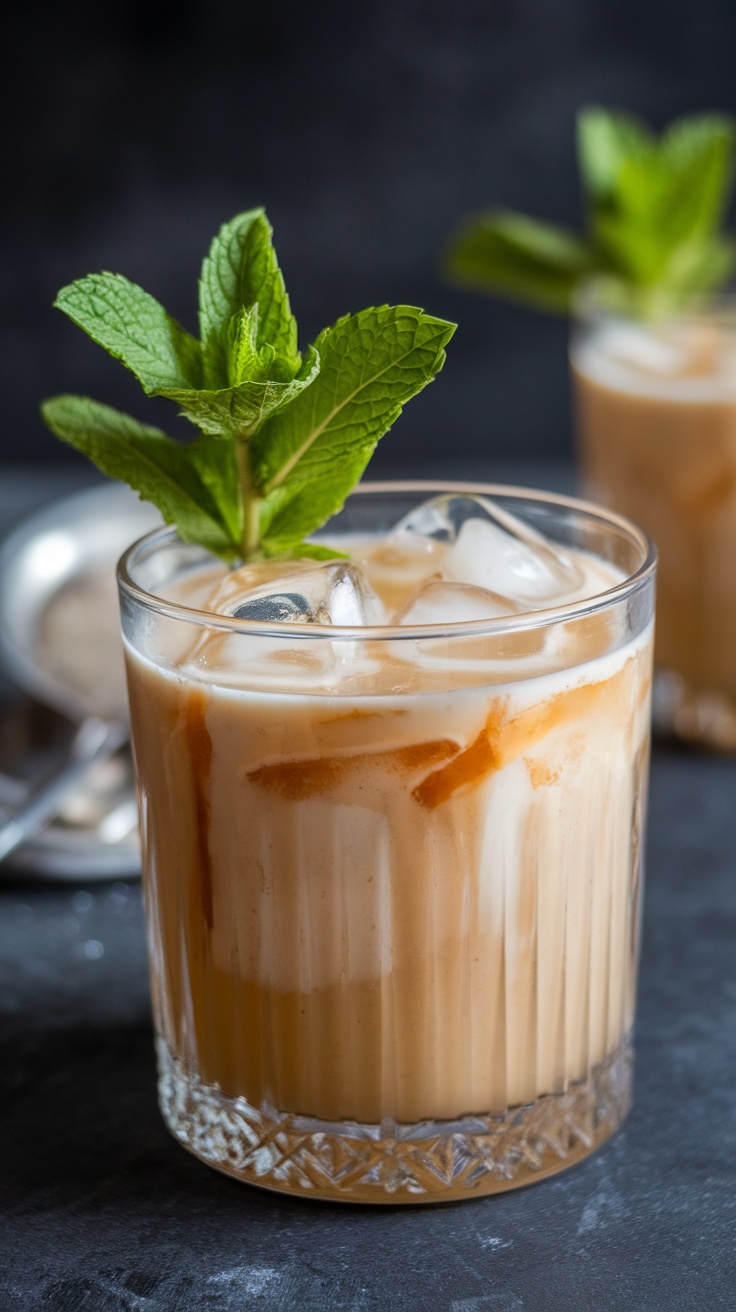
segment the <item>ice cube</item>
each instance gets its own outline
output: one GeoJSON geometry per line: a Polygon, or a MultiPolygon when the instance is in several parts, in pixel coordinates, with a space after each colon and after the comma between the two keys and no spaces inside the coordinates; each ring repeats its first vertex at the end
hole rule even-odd
{"type": "Polygon", "coordinates": [[[476,518],[465,520],[444,562],[443,573],[449,579],[470,583],[527,604],[531,609],[560,600],[582,583],[582,576],[575,566],[559,555],[548,544],[526,540],[507,526],[476,518]]]}
{"type": "Polygon", "coordinates": [[[419,588],[407,601],[394,618],[394,623],[406,625],[432,625],[492,619],[517,613],[523,609],[517,602],[482,588],[458,582],[430,581],[419,588]]]}
{"type": "Polygon", "coordinates": [[[533,609],[547,606],[570,596],[583,582],[582,572],[566,553],[531,527],[486,497],[474,496],[442,496],[420,505],[398,524],[391,537],[398,545],[408,534],[447,544],[435,566],[444,580],[470,584],[533,609]]]}
{"type": "Polygon", "coordinates": [[[283,593],[281,594],[271,594],[249,600],[238,606],[231,612],[234,618],[258,621],[304,623],[316,621],[308,600],[300,593],[283,593]]]}
{"type": "Polygon", "coordinates": [[[602,345],[608,356],[617,362],[648,373],[665,377],[673,377],[686,371],[688,363],[687,343],[667,338],[663,333],[657,333],[649,328],[640,328],[627,325],[609,328],[602,345]]]}
{"type": "Polygon", "coordinates": [[[329,623],[336,626],[356,626],[370,624],[380,624],[385,618],[382,605],[358,567],[348,561],[325,566],[329,574],[330,588],[326,603],[329,616],[329,623]]]}
{"type": "Polygon", "coordinates": [[[342,685],[361,660],[361,644],[349,633],[332,638],[328,630],[319,634],[320,626],[354,627],[385,622],[384,609],[354,563],[342,559],[328,561],[258,562],[227,573],[200,605],[205,611],[271,627],[257,632],[204,627],[187,655],[187,663],[196,673],[196,677],[248,688],[261,687],[293,692],[312,688],[333,689],[342,685]],[[293,625],[315,626],[314,641],[308,633],[294,631],[293,625]]]}
{"type": "Polygon", "coordinates": [[[347,559],[323,562],[302,561],[269,563],[245,566],[228,574],[210,599],[208,608],[220,613],[246,620],[286,623],[310,623],[339,626],[358,626],[381,623],[384,619],[383,608],[358,567],[347,559]]]}
{"type": "Polygon", "coordinates": [[[392,534],[400,535],[407,532],[417,535],[421,538],[432,538],[450,542],[454,541],[456,536],[456,524],[453,514],[454,508],[467,501],[473,502],[474,498],[440,496],[422,503],[406,515],[395,527],[392,534]]]}

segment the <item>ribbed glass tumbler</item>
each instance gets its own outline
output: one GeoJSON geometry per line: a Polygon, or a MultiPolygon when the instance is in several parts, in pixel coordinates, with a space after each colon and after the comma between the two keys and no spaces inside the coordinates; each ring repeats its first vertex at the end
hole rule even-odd
{"type": "Polygon", "coordinates": [[[571,1165],[606,1141],[629,1108],[649,728],[654,562],[646,537],[619,516],[571,499],[504,488],[373,484],[358,490],[329,529],[332,539],[385,532],[407,511],[435,493],[484,494],[562,547],[580,550],[613,566],[616,582],[598,596],[554,609],[427,627],[340,628],[234,618],[198,609],[214,561],[163,529],[129,550],[119,574],[142,834],[149,944],[163,1116],[175,1137],[202,1160],[242,1181],[294,1194],[345,1201],[422,1203],[479,1196],[529,1183],[571,1165]]]}

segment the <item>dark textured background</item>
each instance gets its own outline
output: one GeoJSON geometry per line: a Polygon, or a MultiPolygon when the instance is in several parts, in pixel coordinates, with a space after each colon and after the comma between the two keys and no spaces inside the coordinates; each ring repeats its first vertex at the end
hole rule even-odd
{"type": "Polygon", "coordinates": [[[736,4],[727,0],[442,0],[248,4],[246,0],[105,0],[91,8],[71,4],[9,6],[3,21],[2,160],[5,200],[0,208],[3,396],[0,461],[75,460],[45,432],[36,414],[39,399],[58,390],[82,391],[165,423],[170,406],[141,400],[133,380],[49,306],[60,284],[99,267],[123,272],[156,294],[189,327],[194,327],[196,275],[204,250],[220,221],[257,202],[267,204],[304,342],[341,314],[375,301],[411,301],[461,322],[443,378],[412,405],[377,457],[376,470],[412,466],[446,448],[470,457],[552,457],[570,452],[564,323],[443,287],[436,274],[437,255],[448,232],[464,210],[499,201],[560,221],[578,222],[579,205],[573,141],[574,111],[590,100],[633,108],[660,125],[676,113],[707,107],[736,110],[736,4]]]}

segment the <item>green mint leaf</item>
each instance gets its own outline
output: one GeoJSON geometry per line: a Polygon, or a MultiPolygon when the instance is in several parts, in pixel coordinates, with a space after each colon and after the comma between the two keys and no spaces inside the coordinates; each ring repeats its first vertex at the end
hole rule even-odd
{"type": "Polygon", "coordinates": [[[446,256],[446,271],[453,281],[511,297],[554,312],[568,313],[576,286],[593,268],[591,256],[585,243],[565,230],[506,210],[496,210],[467,221],[453,239],[446,256]]]}
{"type": "Polygon", "coordinates": [[[301,378],[304,371],[304,363],[300,357],[287,357],[279,353],[274,346],[267,342],[260,345],[259,320],[259,308],[257,303],[248,309],[244,308],[229,321],[227,346],[228,374],[232,385],[236,386],[245,381],[270,381],[288,383],[296,376],[301,378]]]}
{"type": "MultiPolygon", "coordinates": [[[[245,307],[229,321],[227,332],[227,373],[232,385],[237,386],[246,381],[271,381],[273,370],[278,368],[282,359],[271,344],[265,343],[259,346],[259,308],[257,303],[250,307],[245,307]]],[[[290,371],[285,378],[275,380],[289,382],[292,376],[290,371]]]]}
{"type": "Polygon", "coordinates": [[[727,270],[723,248],[717,236],[731,184],[734,135],[731,121],[717,115],[700,115],[674,122],[659,140],[634,120],[597,109],[581,113],[578,132],[581,167],[588,194],[590,226],[600,268],[638,287],[656,289],[671,301],[706,288],[724,276],[716,270],[727,270]]]}
{"type": "Polygon", "coordinates": [[[736,266],[736,246],[732,240],[715,236],[706,241],[694,242],[680,248],[669,262],[668,275],[668,287],[671,303],[662,313],[672,313],[698,296],[722,286],[728,279],[736,266]]]}
{"type": "Polygon", "coordinates": [[[600,107],[588,107],[580,112],[577,119],[577,140],[579,164],[586,193],[597,202],[606,201],[616,192],[622,163],[635,159],[650,160],[656,148],[654,136],[645,124],[629,114],[608,111],[600,107]]]}
{"type": "Polygon", "coordinates": [[[434,318],[411,306],[383,306],[347,316],[321,333],[315,344],[321,362],[320,373],[306,390],[264,423],[250,442],[250,463],[252,483],[265,501],[261,509],[261,539],[268,554],[279,554],[308,536],[341,508],[347,495],[357,483],[380,437],[391,427],[406,402],[432,380],[445,361],[444,349],[456,326],[434,318]]]}
{"type": "Polygon", "coordinates": [[[671,231],[683,240],[714,235],[722,224],[733,181],[733,154],[736,137],[733,123],[724,116],[706,114],[675,120],[661,139],[660,154],[662,168],[668,179],[668,188],[673,208],[669,213],[671,231]]]}
{"type": "Polygon", "coordinates": [[[227,375],[232,385],[237,386],[246,381],[269,381],[269,370],[273,364],[276,354],[275,349],[268,342],[259,348],[258,335],[259,308],[257,303],[249,307],[244,307],[230,319],[227,328],[226,344],[227,348],[227,375]]]}
{"type": "Polygon", "coordinates": [[[200,344],[168,315],[156,299],[121,275],[104,272],[85,277],[63,288],[56,298],[55,305],[94,340],[135,374],[147,394],[158,394],[169,388],[198,388],[203,382],[200,344]]]}
{"type": "MultiPolygon", "coordinates": [[[[211,518],[210,504],[214,504],[219,522],[223,525],[229,546],[214,551],[231,561],[239,553],[242,539],[243,511],[239,490],[236,446],[235,442],[213,441],[208,437],[202,437],[178,449],[186,451],[189,463],[199,478],[202,485],[210,494],[211,502],[207,503],[206,512],[211,518]]],[[[201,541],[200,537],[189,540],[201,541]]]]}
{"type": "Polygon", "coordinates": [[[237,556],[239,548],[237,513],[233,518],[231,489],[237,488],[237,475],[234,468],[228,469],[226,445],[203,441],[182,446],[157,429],[140,423],[131,417],[85,397],[64,395],[45,401],[41,409],[45,422],[58,437],[91,459],[108,476],[125,481],[145,499],[156,505],[167,523],[176,525],[183,541],[196,542],[229,560],[237,556]]]}
{"type": "Polygon", "coordinates": [[[290,485],[276,490],[265,499],[260,509],[260,540],[265,554],[270,557],[292,556],[296,545],[319,528],[343,507],[346,497],[359,482],[375,448],[374,442],[356,448],[331,478],[317,476],[312,484],[299,487],[290,485]]]}
{"type": "Polygon", "coordinates": [[[257,348],[267,343],[280,356],[290,363],[292,377],[301,364],[297,346],[297,329],[272,242],[272,228],[261,208],[237,216],[218,231],[202,267],[199,289],[199,320],[204,359],[206,386],[222,389],[235,381],[230,372],[228,341],[231,319],[245,309],[258,306],[257,348]]]}
{"type": "Polygon", "coordinates": [[[312,559],[316,561],[326,561],[351,558],[346,553],[338,551],[323,544],[314,542],[301,542],[292,547],[289,553],[289,558],[296,560],[307,559],[312,559]]]}
{"type": "Polygon", "coordinates": [[[297,376],[288,382],[247,381],[233,387],[217,390],[162,389],[161,394],[177,402],[183,414],[205,433],[214,437],[246,437],[252,434],[266,418],[296,398],[303,390],[311,385],[320,371],[319,353],[311,347],[297,376]]]}
{"type": "Polygon", "coordinates": [[[732,182],[733,129],[729,123],[714,116],[699,116],[675,122],[662,138],[659,149],[659,190],[653,205],[652,246],[659,248],[659,258],[653,253],[650,266],[650,282],[664,282],[674,289],[691,286],[693,291],[704,290],[713,274],[698,273],[716,267],[725,250],[718,236],[732,182]]]}

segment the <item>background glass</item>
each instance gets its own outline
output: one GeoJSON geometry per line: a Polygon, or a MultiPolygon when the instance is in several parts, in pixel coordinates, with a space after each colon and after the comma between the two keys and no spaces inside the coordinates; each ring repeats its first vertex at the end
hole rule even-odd
{"type": "Polygon", "coordinates": [[[671,322],[649,325],[629,322],[584,300],[572,333],[571,358],[583,483],[586,495],[627,515],[643,526],[657,544],[658,558],[655,724],[688,739],[731,750],[736,749],[736,438],[736,302],[723,297],[705,309],[671,322]]]}

